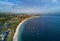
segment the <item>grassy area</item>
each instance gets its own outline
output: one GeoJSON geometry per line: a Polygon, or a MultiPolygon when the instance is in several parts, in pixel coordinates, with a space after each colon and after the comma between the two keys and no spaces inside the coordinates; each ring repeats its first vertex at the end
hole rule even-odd
{"type": "Polygon", "coordinates": [[[11,29],[8,35],[7,40],[8,41],[12,41],[14,35],[14,31],[15,30],[11,29]]]}
{"type": "Polygon", "coordinates": [[[0,32],[4,32],[9,28],[5,27],[1,29],[0,28],[0,32]]]}
{"type": "Polygon", "coordinates": [[[0,29],[0,32],[3,32],[7,30],[9,28],[5,27],[4,28],[4,23],[7,21],[8,21],[15,16],[12,15],[0,14],[0,26],[2,26],[3,28],[0,29]]]}
{"type": "MultiPolygon", "coordinates": [[[[16,29],[18,24],[22,21],[21,19],[25,20],[23,19],[25,19],[25,15],[23,18],[18,18],[16,21],[15,19],[13,20],[17,22],[13,22],[11,25],[10,32],[8,36],[7,41],[12,41],[14,33],[16,29]]],[[[27,18],[27,17],[26,16],[26,18],[27,18]]]]}

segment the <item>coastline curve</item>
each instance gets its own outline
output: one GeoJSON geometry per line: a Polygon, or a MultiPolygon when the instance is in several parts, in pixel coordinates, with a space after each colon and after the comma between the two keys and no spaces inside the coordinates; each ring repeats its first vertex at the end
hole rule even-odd
{"type": "Polygon", "coordinates": [[[41,16],[33,16],[35,17],[31,17],[24,20],[20,23],[19,24],[17,27],[16,31],[13,37],[13,40],[11,41],[18,41],[18,32],[21,25],[26,21],[30,19],[39,17],[41,16]]]}

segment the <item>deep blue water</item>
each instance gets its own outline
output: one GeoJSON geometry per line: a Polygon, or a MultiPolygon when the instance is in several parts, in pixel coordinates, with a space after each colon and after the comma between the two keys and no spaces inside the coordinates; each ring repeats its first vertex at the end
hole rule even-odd
{"type": "Polygon", "coordinates": [[[31,19],[27,21],[22,24],[20,30],[19,28],[18,41],[60,41],[60,15],[54,14],[50,14],[52,15],[48,14],[50,15],[45,14],[47,15],[42,15],[41,17],[37,18],[31,19]]]}

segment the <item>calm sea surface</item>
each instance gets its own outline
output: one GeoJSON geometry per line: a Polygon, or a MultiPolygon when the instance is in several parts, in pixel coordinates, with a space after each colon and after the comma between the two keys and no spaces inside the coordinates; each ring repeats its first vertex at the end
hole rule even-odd
{"type": "Polygon", "coordinates": [[[41,17],[37,18],[31,19],[27,21],[22,24],[19,30],[18,37],[18,41],[60,41],[60,15],[55,14],[51,15],[53,14],[49,15],[51,14],[47,15],[42,15],[41,17]]]}

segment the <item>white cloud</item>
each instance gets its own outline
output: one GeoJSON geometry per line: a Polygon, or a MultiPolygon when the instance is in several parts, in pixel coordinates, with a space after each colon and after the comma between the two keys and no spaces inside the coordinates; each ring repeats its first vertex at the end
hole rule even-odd
{"type": "MultiPolygon", "coordinates": [[[[15,13],[40,13],[43,12],[41,13],[47,12],[49,11],[45,8],[40,7],[42,8],[35,7],[30,7],[22,5],[15,4],[11,2],[0,1],[0,5],[3,5],[5,6],[3,7],[0,6],[0,11],[12,12],[15,13]],[[44,9],[45,9],[45,10],[44,11],[44,9]],[[47,10],[47,11],[46,12],[46,10],[47,10]]],[[[52,2],[57,2],[57,0],[52,0],[52,2]]],[[[36,1],[37,1],[38,0],[36,0],[36,1]]],[[[21,3],[22,3],[22,2],[21,1],[21,3]]],[[[53,8],[53,10],[54,10],[54,9],[53,8]]]]}
{"type": "Polygon", "coordinates": [[[34,8],[21,8],[17,9],[17,8],[12,11],[15,13],[40,13],[40,9],[36,8],[38,9],[34,8]]]}
{"type": "Polygon", "coordinates": [[[0,6],[1,4],[0,8],[1,10],[0,11],[6,12],[4,11],[9,12],[22,13],[29,13],[36,12],[38,11],[32,8],[26,8],[22,5],[15,4],[10,2],[0,1],[0,6]],[[13,8],[13,6],[14,6],[14,7],[13,8]]]}
{"type": "Polygon", "coordinates": [[[5,5],[16,5],[10,2],[8,2],[0,1],[0,4],[5,5]]]}
{"type": "Polygon", "coordinates": [[[0,1],[0,11],[6,12],[4,11],[11,12],[12,12],[13,8],[14,10],[13,6],[16,7],[14,6],[18,7],[20,5],[16,4],[15,4],[11,2],[0,1]]]}
{"type": "Polygon", "coordinates": [[[52,0],[52,2],[57,2],[59,0],[52,0]]]}
{"type": "MultiPolygon", "coordinates": [[[[1,1],[0,0],[0,5],[3,6],[10,7],[8,6],[13,7],[11,6],[17,7],[21,7],[23,5],[16,4],[11,2],[1,1]]],[[[22,3],[21,1],[20,3],[22,3]]],[[[18,3],[19,3],[19,2],[18,1],[18,3]]]]}

